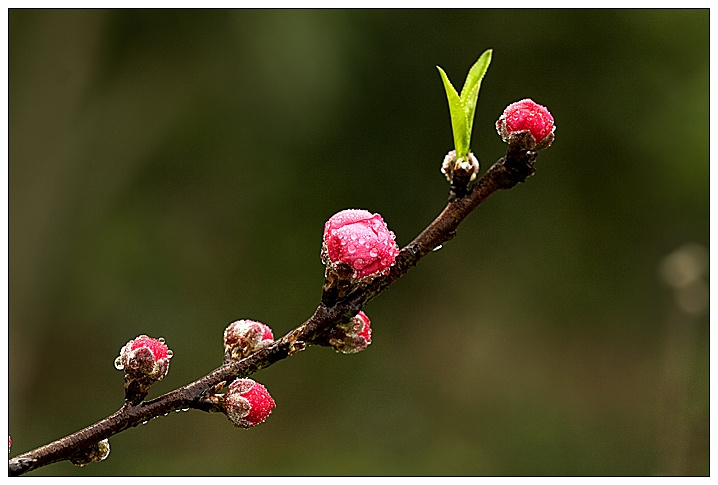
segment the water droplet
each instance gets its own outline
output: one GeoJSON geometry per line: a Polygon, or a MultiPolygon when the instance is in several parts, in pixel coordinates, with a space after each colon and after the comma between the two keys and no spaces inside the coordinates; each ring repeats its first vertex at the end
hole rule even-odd
{"type": "Polygon", "coordinates": [[[443,246],[440,244],[434,248],[433,248],[432,252],[433,250],[434,252],[439,250],[442,249],[443,246]]]}
{"type": "Polygon", "coordinates": [[[115,368],[119,370],[123,370],[124,368],[123,363],[122,365],[121,357],[119,356],[115,359],[114,364],[115,368]]]}
{"type": "Polygon", "coordinates": [[[356,240],[358,237],[356,233],[352,233],[350,237],[351,237],[352,240],[356,240]]]}
{"type": "Polygon", "coordinates": [[[356,269],[360,269],[364,267],[365,266],[365,262],[364,261],[362,258],[357,258],[354,262],[354,268],[356,269]]]}
{"type": "Polygon", "coordinates": [[[183,408],[181,409],[184,413],[185,412],[189,410],[188,406],[187,408],[183,408]]]}
{"type": "Polygon", "coordinates": [[[372,248],[369,253],[372,258],[376,258],[378,256],[378,252],[376,248],[372,248]]]}
{"type": "Polygon", "coordinates": [[[181,410],[180,409],[176,409],[175,412],[179,413],[181,410]]]}
{"type": "Polygon", "coordinates": [[[168,349],[167,352],[167,358],[171,358],[174,354],[172,350],[168,349]]]}
{"type": "Polygon", "coordinates": [[[142,425],[146,425],[148,422],[148,420],[146,420],[142,422],[142,425]]]}
{"type": "Polygon", "coordinates": [[[353,244],[352,244],[348,246],[347,250],[349,254],[352,254],[356,252],[356,246],[353,244]]]}
{"type": "Polygon", "coordinates": [[[160,336],[157,340],[161,343],[164,344],[165,342],[165,338],[161,337],[160,336]]]}

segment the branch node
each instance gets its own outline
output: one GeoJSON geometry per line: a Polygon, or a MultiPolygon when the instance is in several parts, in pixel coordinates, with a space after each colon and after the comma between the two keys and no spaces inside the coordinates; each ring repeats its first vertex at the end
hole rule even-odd
{"type": "Polygon", "coordinates": [[[509,145],[506,156],[500,159],[498,163],[501,164],[506,172],[504,179],[501,184],[501,189],[508,189],[513,187],[519,183],[523,182],[535,173],[535,161],[539,152],[529,150],[525,150],[516,145],[509,145]]]}
{"type": "Polygon", "coordinates": [[[353,274],[354,276],[354,270],[350,264],[340,262],[335,264],[326,266],[325,275],[325,280],[322,293],[322,304],[328,307],[333,306],[339,300],[345,297],[352,288],[354,283],[353,274]]]}
{"type": "Polygon", "coordinates": [[[88,447],[69,457],[69,460],[75,465],[81,467],[85,466],[93,462],[98,462],[106,459],[110,452],[110,447],[108,439],[105,439],[88,447]]]}

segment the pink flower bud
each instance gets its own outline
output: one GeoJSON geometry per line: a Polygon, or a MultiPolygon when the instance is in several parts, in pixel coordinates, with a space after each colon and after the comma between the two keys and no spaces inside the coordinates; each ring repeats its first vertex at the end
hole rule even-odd
{"type": "Polygon", "coordinates": [[[348,324],[339,325],[332,330],[329,339],[329,344],[338,352],[346,354],[356,353],[366,349],[371,343],[371,333],[370,320],[364,312],[360,311],[356,316],[352,318],[348,324]]]}
{"type": "Polygon", "coordinates": [[[275,407],[275,402],[265,387],[251,379],[245,378],[241,379],[237,379],[230,384],[227,391],[223,397],[224,412],[232,423],[237,427],[250,428],[265,421],[275,407]]]}
{"type": "Polygon", "coordinates": [[[120,356],[116,359],[115,364],[116,368],[123,370],[128,374],[146,377],[152,380],[157,381],[161,380],[168,374],[169,362],[173,354],[164,343],[164,338],[157,339],[151,338],[145,335],[141,335],[135,339],[131,340],[121,349],[120,356]]]}
{"type": "Polygon", "coordinates": [[[354,278],[362,278],[386,273],[393,264],[399,252],[394,233],[388,229],[380,214],[373,214],[365,210],[352,209],[341,211],[330,218],[325,224],[322,251],[322,259],[329,269],[335,264],[344,263],[349,265],[354,269],[354,278]]]}
{"type": "Polygon", "coordinates": [[[263,323],[251,320],[239,320],[232,323],[225,329],[224,334],[225,361],[240,360],[249,355],[261,349],[270,345],[274,340],[271,328],[263,323]]]}
{"type": "Polygon", "coordinates": [[[503,141],[510,144],[518,144],[522,149],[529,150],[544,149],[551,145],[554,139],[555,126],[553,117],[546,107],[542,106],[527,98],[509,105],[496,123],[496,128],[503,141]]]}

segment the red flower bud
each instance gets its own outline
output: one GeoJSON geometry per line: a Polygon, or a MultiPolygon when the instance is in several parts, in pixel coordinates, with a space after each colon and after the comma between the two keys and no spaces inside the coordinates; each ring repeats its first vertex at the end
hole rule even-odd
{"type": "Polygon", "coordinates": [[[353,267],[355,279],[385,274],[393,264],[399,252],[394,233],[388,229],[380,214],[373,214],[365,210],[352,209],[341,211],[330,218],[325,224],[322,251],[322,259],[329,269],[335,264],[344,263],[353,267]]]}
{"type": "Polygon", "coordinates": [[[544,149],[551,145],[554,139],[555,126],[553,117],[546,107],[542,106],[527,98],[509,105],[496,123],[496,128],[503,141],[510,144],[518,144],[522,149],[529,150],[544,149]]]}
{"type": "Polygon", "coordinates": [[[157,381],[161,380],[167,375],[169,367],[169,361],[173,354],[164,343],[164,339],[157,339],[151,338],[145,335],[141,335],[135,339],[130,341],[121,349],[120,356],[116,359],[115,364],[116,368],[123,370],[128,374],[146,377],[152,380],[157,381]]]}
{"type": "Polygon", "coordinates": [[[230,384],[227,391],[223,397],[224,411],[228,418],[235,426],[247,429],[252,427],[265,421],[275,407],[275,402],[265,387],[251,379],[245,378],[243,379],[237,379],[230,384]]]}
{"type": "Polygon", "coordinates": [[[225,329],[224,334],[225,361],[240,360],[249,355],[271,344],[275,340],[270,327],[262,323],[251,320],[239,320],[232,323],[225,329]]]}
{"type": "Polygon", "coordinates": [[[356,316],[352,318],[348,324],[338,325],[331,333],[329,339],[329,344],[337,351],[345,354],[356,353],[366,349],[371,343],[371,336],[372,332],[368,316],[361,310],[356,316]]]}

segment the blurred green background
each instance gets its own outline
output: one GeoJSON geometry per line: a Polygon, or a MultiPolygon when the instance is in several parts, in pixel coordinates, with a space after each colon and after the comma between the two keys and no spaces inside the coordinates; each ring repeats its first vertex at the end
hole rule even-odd
{"type": "Polygon", "coordinates": [[[152,389],[152,398],[200,377],[222,363],[222,330],[236,318],[256,318],[283,335],[311,315],[320,297],[323,272],[319,252],[324,220],[342,208],[364,208],[381,213],[404,246],[444,208],[448,187],[438,167],[453,143],[448,110],[437,64],[459,85],[479,53],[494,48],[493,61],[482,86],[471,145],[485,169],[506,151],[493,125],[507,104],[529,96],[552,110],[557,126],[555,145],[539,155],[537,174],[522,185],[492,197],[463,223],[456,237],[367,306],[375,340],[367,351],[349,357],[316,347],[253,375],[273,394],[278,406],[267,422],[251,431],[236,430],[224,417],[193,411],[171,415],[112,437],[110,458],[82,469],[65,462],[34,471],[33,475],[704,475],[709,473],[708,313],[709,169],[709,12],[701,10],[9,10],[9,424],[15,455],[62,437],[114,412],[123,403],[122,376],[112,365],[123,344],[142,333],[164,337],[175,354],[168,377],[152,389]]]}

